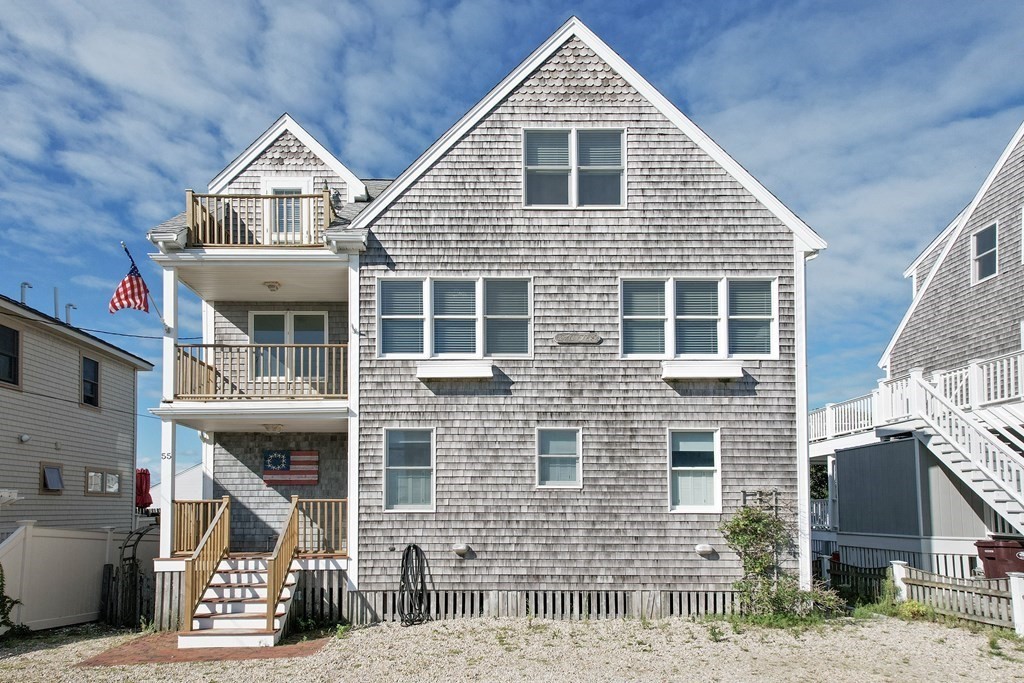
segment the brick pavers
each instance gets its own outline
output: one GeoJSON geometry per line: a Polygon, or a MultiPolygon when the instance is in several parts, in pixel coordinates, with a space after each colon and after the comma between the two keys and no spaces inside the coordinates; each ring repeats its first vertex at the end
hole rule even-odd
{"type": "Polygon", "coordinates": [[[162,663],[273,659],[308,656],[320,651],[328,641],[327,637],[295,643],[262,648],[221,648],[177,649],[177,633],[159,633],[132,640],[82,662],[77,666],[96,667],[162,663]]]}

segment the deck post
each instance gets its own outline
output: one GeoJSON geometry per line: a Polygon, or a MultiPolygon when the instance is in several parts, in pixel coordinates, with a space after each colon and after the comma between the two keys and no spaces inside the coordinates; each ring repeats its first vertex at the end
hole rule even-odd
{"type": "Polygon", "coordinates": [[[1008,572],[1009,582],[1009,587],[1011,595],[1011,607],[1013,623],[1016,635],[1020,637],[1024,635],[1024,573],[1018,572],[1008,572]]]}
{"type": "Polygon", "coordinates": [[[825,426],[826,438],[829,439],[834,438],[836,434],[836,418],[835,403],[827,403],[825,406],[825,426]]]}
{"type": "Polygon", "coordinates": [[[170,558],[173,552],[173,519],[174,515],[173,504],[175,496],[176,422],[172,420],[163,420],[161,426],[161,451],[160,472],[161,480],[159,505],[160,521],[159,557],[170,558]]]}
{"type": "Polygon", "coordinates": [[[979,410],[985,398],[984,385],[984,377],[979,360],[971,360],[968,365],[967,385],[968,387],[968,407],[973,411],[979,410]]]}
{"type": "Polygon", "coordinates": [[[904,580],[907,576],[907,570],[908,564],[904,561],[891,561],[894,586],[896,590],[896,600],[900,602],[907,600],[907,592],[904,580]]]}
{"type": "Polygon", "coordinates": [[[910,417],[914,417],[920,414],[925,409],[925,395],[921,385],[924,381],[924,369],[916,368],[909,371],[909,384],[908,388],[909,400],[910,417]]]}
{"type": "Polygon", "coordinates": [[[820,555],[819,557],[821,564],[821,582],[828,586],[831,586],[830,566],[831,560],[831,556],[827,555],[820,555]]]}

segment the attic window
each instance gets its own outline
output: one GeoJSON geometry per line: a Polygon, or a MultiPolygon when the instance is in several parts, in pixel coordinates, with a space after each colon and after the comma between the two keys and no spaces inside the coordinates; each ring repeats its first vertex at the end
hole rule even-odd
{"type": "Polygon", "coordinates": [[[996,275],[998,271],[997,262],[997,225],[993,224],[973,235],[973,268],[974,282],[976,283],[996,275]]]}
{"type": "Polygon", "coordinates": [[[525,205],[531,207],[619,207],[623,205],[624,186],[623,131],[614,129],[584,130],[571,129],[567,130],[528,130],[524,131],[525,147],[525,205]]]}

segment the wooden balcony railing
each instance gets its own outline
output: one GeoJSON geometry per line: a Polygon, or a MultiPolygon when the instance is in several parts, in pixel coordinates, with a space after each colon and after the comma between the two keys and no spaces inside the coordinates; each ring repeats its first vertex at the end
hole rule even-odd
{"type": "Polygon", "coordinates": [[[347,533],[348,513],[346,499],[300,499],[298,505],[299,518],[298,535],[298,553],[306,555],[348,556],[347,533]]]}
{"type": "Polygon", "coordinates": [[[172,552],[176,554],[187,553],[192,553],[196,548],[210,526],[223,500],[173,500],[173,535],[172,552]]]}
{"type": "Polygon", "coordinates": [[[280,597],[290,571],[292,561],[297,552],[299,537],[299,531],[298,496],[292,496],[291,503],[286,519],[284,527],[279,537],[274,550],[267,562],[267,631],[274,631],[274,620],[280,597]]]}
{"type": "Polygon", "coordinates": [[[201,400],[255,398],[342,398],[347,396],[346,370],[347,366],[347,344],[280,345],[182,344],[177,346],[175,398],[201,400]]]}
{"type": "Polygon", "coordinates": [[[191,631],[194,614],[206,588],[217,569],[222,559],[226,557],[229,551],[230,533],[230,501],[228,496],[223,496],[210,525],[190,557],[185,560],[184,583],[184,597],[182,631],[191,631]]]}
{"type": "Polygon", "coordinates": [[[329,189],[313,194],[269,195],[245,194],[241,195],[201,194],[186,190],[186,223],[188,231],[188,247],[300,247],[323,246],[325,230],[333,218],[329,189]]]}

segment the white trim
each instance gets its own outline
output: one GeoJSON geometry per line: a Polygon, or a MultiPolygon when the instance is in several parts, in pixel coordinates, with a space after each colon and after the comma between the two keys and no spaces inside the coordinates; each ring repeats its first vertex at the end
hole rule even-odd
{"type": "Polygon", "coordinates": [[[447,379],[491,379],[494,375],[494,367],[491,361],[480,361],[470,360],[462,361],[428,360],[416,364],[416,378],[422,380],[447,379]]]}
{"type": "Polygon", "coordinates": [[[348,500],[348,554],[350,561],[347,576],[352,589],[358,588],[358,575],[360,499],[360,415],[359,407],[360,389],[359,377],[362,333],[360,327],[361,305],[360,278],[360,255],[350,254],[348,260],[348,329],[346,339],[348,346],[348,364],[347,387],[349,403],[347,464],[348,470],[346,496],[348,500]]]}
{"type": "Polygon", "coordinates": [[[280,265],[301,267],[331,265],[346,268],[348,254],[335,253],[327,250],[313,249],[297,251],[293,248],[275,248],[269,247],[264,249],[191,249],[187,252],[163,253],[153,253],[149,255],[153,261],[166,267],[217,264],[226,264],[246,268],[258,268],[268,265],[280,265]]]}
{"type": "MultiPolygon", "coordinates": [[[[794,250],[794,354],[795,376],[795,448],[797,480],[797,542],[799,562],[798,572],[801,589],[810,589],[812,582],[811,562],[812,532],[810,521],[810,468],[808,422],[808,390],[806,336],[806,260],[800,250],[794,250]]],[[[838,505],[833,505],[833,510],[838,511],[838,505]]]]}
{"type": "Polygon", "coordinates": [[[664,360],[662,364],[662,379],[739,379],[743,377],[743,367],[741,362],[733,361],[720,361],[664,360]]]}
{"type": "Polygon", "coordinates": [[[154,567],[154,572],[160,573],[167,572],[181,572],[185,571],[186,561],[184,558],[179,559],[177,558],[162,557],[153,559],[154,567]]]}
{"type": "MultiPolygon", "coordinates": [[[[673,427],[669,425],[666,429],[666,446],[667,500],[668,512],[676,514],[722,514],[722,461],[720,428],[673,427]],[[713,504],[708,506],[688,505],[673,506],[672,495],[672,433],[711,433],[713,437],[714,463],[713,486],[715,499],[713,504]]],[[[698,471],[707,471],[707,468],[680,468],[698,471]]]]}
{"type": "Polygon", "coordinates": [[[349,411],[349,401],[329,399],[303,400],[289,400],[200,401],[180,401],[162,404],[159,408],[151,408],[150,413],[165,419],[185,420],[202,418],[241,419],[254,422],[263,421],[285,420],[296,417],[317,420],[330,420],[347,418],[349,411]]]}
{"type": "MultiPolygon", "coordinates": [[[[670,361],[684,360],[719,368],[725,367],[721,361],[779,360],[780,355],[779,323],[780,311],[778,277],[745,275],[741,276],[656,277],[652,276],[618,276],[619,309],[619,359],[648,359],[670,361]],[[718,351],[713,354],[675,354],[676,307],[675,303],[676,283],[682,281],[718,281],[718,351]],[[748,281],[771,282],[772,309],[770,327],[770,354],[730,354],[728,327],[730,318],[728,304],[728,284],[735,281],[748,281]],[[664,348],[661,353],[639,354],[626,354],[624,349],[623,287],[625,282],[665,282],[665,309],[661,318],[664,323],[664,348]]],[[[638,316],[634,319],[654,320],[654,316],[638,316]]],[[[675,364],[667,363],[662,368],[675,368],[675,364]]]]}
{"type": "Polygon", "coordinates": [[[964,209],[942,230],[940,234],[933,239],[920,253],[908,267],[903,271],[903,278],[914,276],[919,265],[935,248],[944,243],[945,238],[949,236],[966,209],[964,209]]]}
{"type": "Polygon", "coordinates": [[[971,274],[971,285],[973,286],[987,281],[995,277],[999,274],[999,241],[1000,233],[998,220],[974,230],[970,235],[970,242],[971,262],[970,266],[971,274]],[[977,249],[977,238],[980,233],[993,228],[995,232],[995,245],[993,249],[983,254],[978,254],[977,249]],[[995,269],[993,273],[984,277],[979,277],[979,258],[993,252],[995,256],[995,269]]]}
{"type": "MultiPolygon", "coordinates": [[[[532,276],[516,275],[486,276],[379,276],[375,277],[375,321],[376,327],[375,354],[377,359],[430,361],[432,367],[437,360],[457,360],[464,361],[494,359],[532,359],[534,351],[534,289],[532,276]],[[527,283],[528,307],[528,342],[527,353],[509,354],[486,354],[486,283],[503,280],[523,281],[527,283]],[[433,299],[434,283],[454,281],[475,282],[475,351],[471,353],[434,354],[434,326],[433,299]],[[383,339],[380,289],[382,282],[422,282],[423,315],[387,316],[392,319],[423,319],[423,350],[419,353],[398,353],[384,354],[382,350],[383,339]]],[[[522,315],[505,318],[521,319],[522,315]]]]}
{"type": "Polygon", "coordinates": [[[437,490],[436,492],[437,478],[436,449],[436,428],[432,427],[399,426],[383,427],[382,433],[381,490],[382,509],[386,513],[399,513],[436,512],[437,490]],[[388,508],[387,492],[388,458],[387,447],[387,436],[390,431],[429,431],[430,435],[431,475],[431,504],[427,506],[392,508],[388,508]]]}
{"type": "Polygon", "coordinates": [[[492,110],[570,38],[576,37],[583,42],[747,190],[794,233],[798,248],[805,252],[812,252],[826,248],[828,244],[752,176],[577,18],[573,16],[471,109],[401,174],[399,178],[385,189],[368,208],[359,215],[350,226],[353,230],[366,228],[492,110]]]}
{"type": "Polygon", "coordinates": [[[522,187],[521,208],[528,211],[539,210],[620,210],[627,208],[627,199],[626,194],[627,182],[626,149],[627,129],[619,126],[577,126],[568,125],[562,126],[520,128],[522,147],[522,187]],[[526,200],[528,167],[526,163],[526,135],[531,132],[566,132],[568,136],[568,202],[564,204],[528,204],[526,200]],[[620,133],[620,167],[593,167],[620,171],[620,202],[614,205],[608,204],[579,205],[579,182],[580,170],[578,150],[579,131],[587,132],[596,131],[612,131],[620,133]]]}
{"type": "Polygon", "coordinates": [[[286,131],[290,132],[322,161],[330,169],[345,181],[347,192],[347,201],[352,202],[367,196],[366,186],[346,167],[293,119],[289,114],[285,113],[224,169],[212,179],[207,190],[211,194],[222,194],[229,184],[286,131]]]}
{"type": "Polygon", "coordinates": [[[898,326],[877,364],[879,368],[887,368],[890,363],[890,356],[896,343],[906,327],[929,286],[983,198],[1013,151],[1024,135],[1024,122],[1016,131],[1010,142],[1005,148],[983,184],[968,207],[961,213],[955,221],[956,226],[946,242],[940,255],[898,326]]]}
{"type": "Polygon", "coordinates": [[[575,426],[545,426],[543,427],[535,427],[535,465],[534,488],[538,490],[583,490],[583,457],[582,428],[575,426]],[[540,454],[540,433],[544,431],[574,431],[576,435],[576,482],[568,484],[540,484],[540,457],[568,457],[551,454],[540,454]]]}

